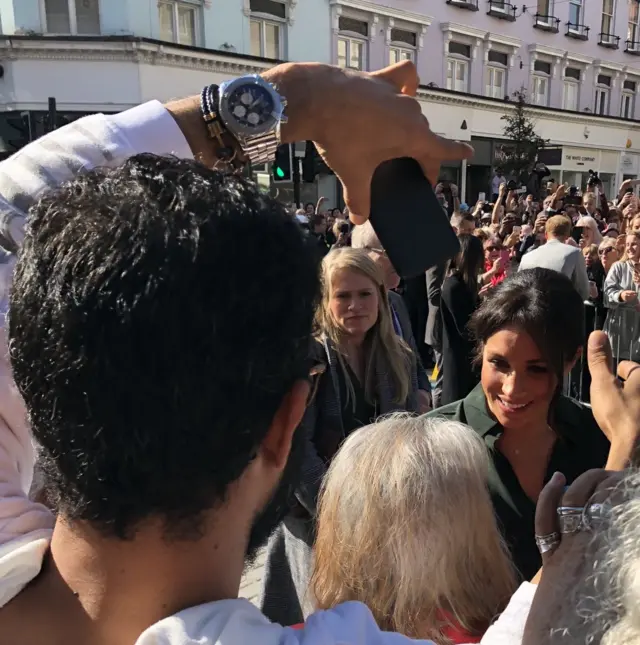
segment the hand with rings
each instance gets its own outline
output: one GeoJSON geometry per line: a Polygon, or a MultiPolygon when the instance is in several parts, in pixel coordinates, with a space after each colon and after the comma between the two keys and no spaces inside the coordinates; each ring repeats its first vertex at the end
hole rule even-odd
{"type": "MultiPolygon", "coordinates": [[[[568,614],[575,615],[575,591],[581,589],[593,570],[593,556],[600,543],[593,538],[608,525],[608,517],[616,500],[612,498],[612,493],[624,475],[597,469],[588,471],[577,478],[567,489],[565,477],[560,473],[556,473],[542,491],[537,502],[535,524],[536,542],[541,553],[543,564],[542,575],[527,622],[523,644],[530,645],[548,643],[550,630],[566,621],[568,614]]],[[[574,642],[587,642],[578,638],[574,642]]]]}

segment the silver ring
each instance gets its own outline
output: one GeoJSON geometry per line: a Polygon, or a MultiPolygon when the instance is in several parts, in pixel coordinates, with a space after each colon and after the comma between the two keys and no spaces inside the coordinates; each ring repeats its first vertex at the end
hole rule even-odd
{"type": "Polygon", "coordinates": [[[535,540],[539,551],[542,555],[556,548],[560,543],[560,534],[556,532],[552,532],[552,533],[545,535],[540,536],[536,535],[535,540]]]}
{"type": "Polygon", "coordinates": [[[559,515],[560,534],[572,534],[578,532],[584,528],[582,514],[568,514],[566,515],[559,515]]]}
{"type": "Polygon", "coordinates": [[[584,506],[579,507],[575,506],[561,506],[557,508],[557,513],[559,517],[566,516],[581,515],[584,510],[584,506]]]}
{"type": "Polygon", "coordinates": [[[582,527],[588,530],[592,530],[599,524],[607,520],[611,511],[611,505],[604,503],[593,503],[586,506],[582,514],[582,527]]]}

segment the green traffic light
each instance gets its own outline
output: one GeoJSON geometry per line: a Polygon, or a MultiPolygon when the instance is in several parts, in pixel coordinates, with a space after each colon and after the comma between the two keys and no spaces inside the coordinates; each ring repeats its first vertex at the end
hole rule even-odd
{"type": "Polygon", "coordinates": [[[282,168],[278,167],[276,167],[275,172],[278,178],[284,178],[285,174],[282,168]]]}

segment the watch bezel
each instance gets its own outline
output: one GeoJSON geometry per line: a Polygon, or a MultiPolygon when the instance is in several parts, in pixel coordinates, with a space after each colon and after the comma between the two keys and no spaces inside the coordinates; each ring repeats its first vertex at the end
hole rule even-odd
{"type": "Polygon", "coordinates": [[[264,135],[276,129],[283,117],[285,103],[273,86],[258,75],[241,76],[225,83],[220,86],[219,113],[222,120],[229,131],[239,139],[246,139],[264,135]],[[231,94],[242,86],[259,86],[269,92],[273,100],[274,107],[269,119],[259,127],[250,127],[240,124],[228,108],[228,100],[231,94]]]}

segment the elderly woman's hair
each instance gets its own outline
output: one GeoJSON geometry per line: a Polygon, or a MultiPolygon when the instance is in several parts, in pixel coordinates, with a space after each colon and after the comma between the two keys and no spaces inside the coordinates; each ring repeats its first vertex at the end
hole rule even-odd
{"type": "Polygon", "coordinates": [[[351,240],[352,248],[359,249],[375,249],[382,250],[382,246],[378,237],[369,220],[364,223],[364,224],[356,226],[352,229],[351,240]]]}
{"type": "Polygon", "coordinates": [[[584,305],[582,299],[569,278],[556,271],[543,268],[534,268],[520,271],[508,277],[487,295],[471,319],[470,328],[477,342],[478,360],[482,357],[484,346],[491,336],[506,328],[516,328],[526,332],[533,340],[549,368],[558,380],[558,389],[562,386],[566,365],[575,360],[584,341],[584,305]]]}
{"type": "Polygon", "coordinates": [[[636,468],[628,474],[615,495],[624,495],[625,501],[618,506],[614,506],[611,526],[606,539],[607,555],[597,559],[595,566],[595,579],[606,587],[605,602],[601,608],[600,623],[606,630],[601,642],[604,645],[639,645],[640,639],[640,472],[636,468]]]}
{"type": "Polygon", "coordinates": [[[351,434],[334,458],[323,484],[319,507],[314,570],[311,587],[318,608],[330,608],[349,600],[361,601],[369,607],[381,629],[398,631],[407,635],[447,643],[441,631],[447,624],[447,615],[468,631],[480,635],[504,607],[515,587],[514,570],[497,526],[487,486],[489,456],[481,438],[467,426],[456,422],[397,414],[351,434]]]}
{"type": "Polygon", "coordinates": [[[597,248],[599,249],[610,248],[617,249],[617,240],[610,237],[605,237],[602,241],[598,246],[597,248]]]}
{"type": "Polygon", "coordinates": [[[404,405],[411,390],[411,374],[412,364],[415,360],[412,350],[399,335],[395,332],[382,270],[369,256],[366,250],[345,247],[332,250],[322,261],[322,299],[316,313],[316,336],[329,338],[337,350],[338,359],[342,365],[347,387],[349,402],[355,406],[355,393],[340,348],[344,333],[335,320],[331,312],[330,303],[335,275],[341,271],[353,271],[365,276],[376,286],[378,297],[378,318],[372,329],[368,332],[365,341],[366,364],[363,384],[367,401],[371,403],[375,402],[376,371],[378,364],[378,358],[381,354],[388,371],[395,392],[394,401],[404,405]]]}
{"type": "Polygon", "coordinates": [[[477,237],[483,242],[489,237],[489,233],[484,229],[482,228],[476,228],[473,233],[473,235],[477,237]]]}
{"type": "Polygon", "coordinates": [[[589,216],[581,216],[578,220],[576,224],[577,227],[583,227],[588,228],[592,231],[594,239],[594,243],[599,244],[602,240],[602,236],[599,230],[597,222],[593,217],[589,216]]]}

